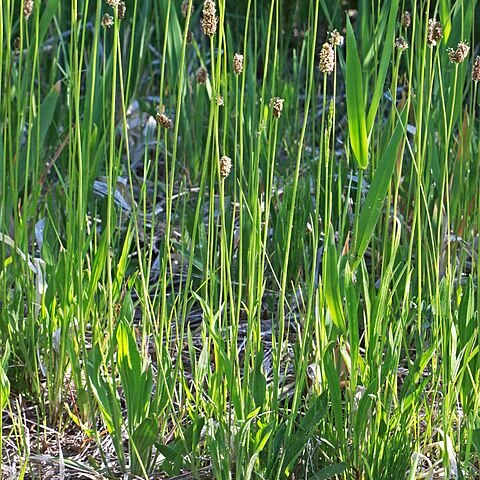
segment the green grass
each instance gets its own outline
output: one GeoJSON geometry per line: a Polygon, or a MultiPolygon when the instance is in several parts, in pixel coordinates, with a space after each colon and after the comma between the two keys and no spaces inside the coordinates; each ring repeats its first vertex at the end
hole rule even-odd
{"type": "Polygon", "coordinates": [[[127,0],[125,18],[105,2],[34,2],[33,14],[26,20],[23,1],[0,1],[0,342],[1,478],[69,478],[362,479],[477,478],[480,474],[480,385],[478,256],[480,159],[477,82],[472,81],[472,66],[478,51],[478,7],[476,1],[326,2],[322,0],[216,2],[218,22],[215,34],[208,38],[200,29],[203,1],[190,1],[184,18],[180,1],[127,0]],[[334,69],[330,74],[319,71],[319,53],[333,28],[345,35],[345,45],[334,46],[334,69]],[[443,38],[434,46],[428,45],[428,18],[436,18],[443,24],[443,38]],[[452,64],[447,53],[462,40],[471,46],[465,62],[452,64]],[[221,176],[220,159],[225,155],[233,161],[229,176],[221,176]],[[244,72],[233,73],[234,53],[244,54],[244,72]],[[154,119],[162,113],[172,120],[172,128],[164,129],[154,119]],[[401,35],[410,47],[403,52],[393,45],[401,35]],[[196,81],[199,67],[209,72],[206,84],[196,81]],[[115,18],[111,29],[101,26],[106,12],[115,18]],[[412,13],[408,29],[399,20],[406,9],[412,13]],[[276,97],[284,100],[280,116],[272,106],[276,97]]]}

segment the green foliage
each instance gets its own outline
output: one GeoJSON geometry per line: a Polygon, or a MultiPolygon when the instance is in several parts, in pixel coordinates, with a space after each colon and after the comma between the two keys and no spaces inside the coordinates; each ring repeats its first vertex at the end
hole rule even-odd
{"type": "Polygon", "coordinates": [[[346,47],[347,51],[346,58],[346,70],[345,79],[347,106],[349,137],[353,152],[360,168],[365,169],[368,165],[368,151],[369,147],[368,142],[366,122],[365,103],[365,96],[363,82],[363,75],[355,35],[350,20],[347,15],[346,26],[347,24],[346,47]]]}
{"type": "Polygon", "coordinates": [[[59,475],[150,478],[157,476],[230,479],[477,478],[480,449],[480,389],[478,239],[480,229],[478,83],[471,81],[480,8],[473,0],[367,2],[216,0],[217,32],[210,39],[201,32],[203,2],[188,2],[194,9],[188,18],[181,14],[182,1],[127,1],[125,19],[106,2],[35,2],[31,17],[22,15],[29,2],[6,0],[0,3],[0,415],[2,466],[21,478],[38,476],[38,463],[60,469],[59,475]],[[334,29],[347,38],[334,47],[332,75],[318,72],[319,50],[334,29]],[[441,20],[444,35],[436,46],[426,44],[429,17],[441,20]],[[465,62],[451,63],[446,50],[462,40],[471,46],[465,62]],[[172,119],[172,128],[164,129],[154,119],[160,113],[172,119]],[[243,54],[243,72],[233,72],[234,53],[243,54]],[[106,12],[115,18],[112,28],[101,27],[106,12]],[[208,71],[206,84],[196,81],[199,67],[208,71]],[[228,176],[220,160],[225,154],[233,164],[228,176]],[[411,26],[400,23],[405,9],[410,11],[411,26]],[[400,35],[409,46],[402,51],[394,46],[400,35]],[[75,453],[67,443],[71,434],[79,451],[75,453]]]}

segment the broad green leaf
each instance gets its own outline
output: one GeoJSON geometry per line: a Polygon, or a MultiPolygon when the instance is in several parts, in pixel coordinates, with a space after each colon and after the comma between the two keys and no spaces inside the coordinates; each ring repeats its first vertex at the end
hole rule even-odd
{"type": "Polygon", "coordinates": [[[380,61],[379,69],[377,74],[375,87],[368,112],[366,128],[367,132],[370,133],[373,125],[383,91],[385,80],[392,55],[394,43],[395,28],[398,9],[399,0],[392,0],[390,6],[390,10],[387,30],[383,47],[382,55],[380,61]]]}
{"type": "Polygon", "coordinates": [[[5,351],[3,357],[0,362],[0,413],[6,405],[8,401],[10,394],[10,384],[8,379],[6,373],[7,366],[10,354],[10,349],[8,341],[6,342],[5,351]]]}
{"type": "Polygon", "coordinates": [[[310,438],[314,435],[318,425],[325,415],[327,408],[327,392],[324,392],[317,398],[309,408],[301,421],[297,431],[290,437],[286,441],[284,449],[284,456],[281,469],[281,473],[282,475],[286,474],[288,476],[297,459],[305,448],[310,438]]]}
{"type": "Polygon", "coordinates": [[[443,26],[443,34],[446,42],[448,41],[452,27],[451,22],[450,10],[451,8],[451,0],[440,0],[439,8],[440,18],[441,22],[443,26]]]}
{"type": "Polygon", "coordinates": [[[44,4],[46,5],[43,10],[43,14],[40,20],[38,42],[40,43],[42,42],[49,28],[49,27],[56,28],[51,22],[54,15],[61,0],[50,0],[44,4]]]}
{"type": "Polygon", "coordinates": [[[362,70],[357,48],[355,36],[349,19],[347,15],[346,49],[346,89],[347,111],[349,134],[350,141],[353,152],[360,168],[365,169],[368,165],[368,139],[367,135],[362,70]]]}
{"type": "Polygon", "coordinates": [[[115,451],[123,469],[125,465],[125,461],[123,449],[123,442],[121,436],[121,423],[122,415],[120,405],[120,400],[117,393],[114,389],[111,381],[106,381],[101,374],[101,364],[102,358],[99,346],[95,345],[89,353],[87,361],[87,371],[89,378],[91,387],[100,409],[104,421],[111,436],[115,451]]]}
{"type": "Polygon", "coordinates": [[[347,468],[347,464],[344,462],[341,463],[333,464],[326,467],[321,470],[314,475],[310,480],[328,480],[332,478],[345,472],[347,468]]]}
{"type": "Polygon", "coordinates": [[[322,274],[326,300],[329,311],[335,326],[341,333],[345,333],[345,319],[342,305],[342,301],[340,291],[338,267],[337,254],[332,226],[330,226],[328,238],[323,260],[323,269],[322,274]]]}
{"type": "Polygon", "coordinates": [[[135,475],[142,475],[144,470],[147,470],[151,459],[152,448],[158,436],[158,424],[151,416],[142,421],[140,425],[136,428],[131,437],[130,440],[133,444],[135,450],[131,455],[131,473],[135,475]]]}
{"type": "Polygon", "coordinates": [[[53,124],[55,110],[60,95],[61,87],[61,83],[57,82],[51,89],[43,101],[40,108],[40,113],[34,125],[33,134],[35,140],[38,144],[41,150],[44,146],[46,135],[50,126],[53,124]],[[37,132],[37,123],[39,123],[39,135],[38,139],[36,138],[37,132]]]}
{"type": "MultiPolygon", "coordinates": [[[[51,89],[41,104],[39,111],[32,124],[31,130],[29,133],[31,136],[31,144],[26,142],[19,156],[19,171],[24,173],[28,165],[27,158],[31,158],[30,165],[35,164],[34,159],[38,156],[43,157],[45,148],[45,143],[48,130],[54,124],[54,115],[60,94],[61,83],[57,82],[51,89]]],[[[25,175],[21,174],[19,178],[17,188],[19,192],[25,187],[25,175]]]]}
{"type": "Polygon", "coordinates": [[[355,242],[355,248],[356,260],[352,269],[355,270],[364,254],[372,236],[382,209],[387,192],[394,170],[397,158],[398,148],[403,137],[404,125],[404,120],[406,116],[406,109],[402,114],[402,119],[398,122],[390,141],[385,151],[380,159],[372,180],[365,202],[357,219],[357,225],[358,237],[355,242]]]}
{"type": "Polygon", "coordinates": [[[357,369],[359,358],[360,341],[359,336],[358,307],[359,303],[359,299],[353,280],[353,274],[349,264],[347,263],[344,276],[346,305],[347,321],[349,337],[351,365],[351,376],[350,380],[352,385],[354,391],[356,386],[357,369]]]}
{"type": "Polygon", "coordinates": [[[126,318],[131,317],[133,310],[132,300],[128,293],[122,306],[121,319],[116,332],[117,350],[117,363],[121,381],[125,396],[127,407],[128,428],[130,432],[134,432],[135,430],[149,414],[149,409],[151,400],[153,381],[151,370],[142,366],[142,357],[138,351],[134,336],[130,327],[126,322],[126,318]]]}
{"type": "Polygon", "coordinates": [[[326,350],[323,359],[323,363],[327,380],[328,389],[331,399],[334,422],[338,431],[339,438],[343,439],[343,420],[342,397],[340,385],[340,381],[341,370],[340,366],[342,361],[340,350],[335,348],[331,348],[326,350]],[[336,366],[334,363],[334,357],[336,356],[335,360],[336,366]]]}

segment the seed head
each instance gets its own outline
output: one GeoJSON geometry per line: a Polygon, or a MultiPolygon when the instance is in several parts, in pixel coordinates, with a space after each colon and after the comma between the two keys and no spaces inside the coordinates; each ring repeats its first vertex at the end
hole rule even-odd
{"type": "Polygon", "coordinates": [[[198,83],[201,84],[205,84],[208,78],[208,73],[206,69],[202,67],[200,67],[197,71],[196,78],[198,83]]]}
{"type": "Polygon", "coordinates": [[[13,43],[13,49],[16,54],[19,54],[21,50],[21,39],[20,37],[16,37],[13,43]]]}
{"type": "Polygon", "coordinates": [[[344,42],[344,38],[336,29],[331,32],[329,32],[329,43],[334,46],[342,46],[344,42]]]}
{"type": "Polygon", "coordinates": [[[321,72],[325,74],[325,73],[330,74],[333,72],[335,64],[335,56],[333,48],[330,43],[324,43],[320,52],[319,57],[319,68],[321,72]]]}
{"type": "Polygon", "coordinates": [[[468,55],[470,47],[464,42],[462,41],[458,43],[456,50],[452,48],[448,48],[447,50],[450,61],[457,64],[461,63],[465,60],[468,55]]]}
{"type": "Polygon", "coordinates": [[[215,4],[213,0],[205,0],[202,12],[201,25],[202,30],[205,35],[211,37],[215,35],[217,28],[218,19],[216,13],[216,8],[215,4]]]}
{"type": "Polygon", "coordinates": [[[441,23],[435,19],[429,19],[428,21],[427,44],[430,46],[436,46],[443,36],[443,29],[441,23]]]}
{"type": "Polygon", "coordinates": [[[32,0],[24,0],[23,9],[23,13],[26,20],[30,19],[29,18],[33,12],[34,8],[34,1],[32,0]]]}
{"type": "Polygon", "coordinates": [[[284,99],[283,99],[279,97],[273,97],[270,102],[270,106],[272,110],[272,112],[275,118],[280,118],[283,107],[284,99]]]}
{"type": "Polygon", "coordinates": [[[120,0],[105,0],[107,4],[113,8],[117,7],[119,3],[120,0]]]}
{"type": "Polygon", "coordinates": [[[126,10],[126,5],[124,1],[120,1],[118,4],[117,12],[118,16],[118,18],[122,20],[123,19],[125,18],[126,10]]]}
{"type": "Polygon", "coordinates": [[[401,19],[401,23],[404,28],[407,29],[411,24],[411,16],[409,11],[405,11],[402,15],[401,19]]]}
{"type": "Polygon", "coordinates": [[[193,39],[193,34],[191,30],[190,29],[187,33],[186,39],[186,43],[189,44],[191,44],[193,39]]]}
{"type": "Polygon", "coordinates": [[[228,176],[230,172],[232,167],[232,163],[231,158],[225,155],[223,155],[220,159],[220,174],[222,179],[224,179],[228,176]]]}
{"type": "Polygon", "coordinates": [[[167,130],[172,128],[173,124],[172,120],[169,118],[164,114],[157,113],[156,118],[157,123],[162,127],[167,130]]]}
{"type": "Polygon", "coordinates": [[[221,95],[217,95],[219,96],[216,96],[215,100],[218,106],[224,106],[224,99],[221,95]]]}
{"type": "Polygon", "coordinates": [[[475,60],[474,61],[472,72],[472,79],[475,83],[476,82],[480,81],[480,56],[476,56],[475,60]]]}
{"type": "MultiPolygon", "coordinates": [[[[189,0],[183,0],[181,7],[181,12],[183,16],[184,17],[186,18],[188,14],[188,12],[189,0]]],[[[193,3],[191,9],[191,14],[193,13],[194,9],[193,3]]]]}
{"type": "Polygon", "coordinates": [[[407,48],[408,50],[408,44],[404,38],[402,37],[398,37],[395,41],[395,46],[400,52],[404,52],[407,48]]]}
{"type": "Polygon", "coordinates": [[[114,17],[106,13],[107,14],[104,14],[101,20],[101,26],[104,28],[109,28],[113,26],[114,24],[114,17]]]}
{"type": "Polygon", "coordinates": [[[244,58],[242,54],[236,53],[235,53],[233,61],[233,70],[235,75],[240,75],[243,71],[243,62],[244,58]]]}

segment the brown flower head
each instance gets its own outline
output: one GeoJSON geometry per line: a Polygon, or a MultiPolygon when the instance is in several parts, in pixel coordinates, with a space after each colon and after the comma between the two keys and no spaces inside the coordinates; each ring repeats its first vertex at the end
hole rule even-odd
{"type": "Polygon", "coordinates": [[[411,16],[409,11],[405,11],[402,15],[401,19],[401,23],[404,28],[407,29],[411,24],[411,16]]]}
{"type": "Polygon", "coordinates": [[[118,4],[117,10],[118,18],[121,19],[121,20],[125,18],[126,12],[126,5],[124,1],[120,1],[118,4]]]}
{"type": "Polygon", "coordinates": [[[443,28],[441,23],[435,19],[428,19],[427,44],[430,46],[436,46],[443,36],[443,28]]]}
{"type": "Polygon", "coordinates": [[[243,71],[243,62],[244,58],[242,54],[236,53],[235,53],[233,61],[233,70],[235,75],[240,75],[243,71]]]}
{"type": "Polygon", "coordinates": [[[284,99],[283,99],[279,97],[273,97],[270,102],[270,106],[272,110],[272,112],[275,118],[280,118],[282,110],[283,110],[284,99]]]}
{"type": "Polygon", "coordinates": [[[447,49],[448,55],[451,62],[454,63],[458,64],[463,62],[467,57],[469,52],[470,47],[465,42],[461,41],[462,42],[459,42],[456,49],[450,48],[447,49]]]}
{"type": "MultiPolygon", "coordinates": [[[[183,17],[187,17],[188,13],[189,0],[183,0],[181,7],[181,12],[183,16],[183,17]]],[[[191,9],[191,14],[193,13],[194,9],[193,3],[191,9]]]]}
{"type": "Polygon", "coordinates": [[[172,120],[169,118],[164,114],[157,113],[156,118],[157,123],[162,127],[167,130],[171,128],[172,128],[173,124],[172,120]]]}
{"type": "Polygon", "coordinates": [[[208,78],[208,74],[207,70],[203,67],[200,67],[197,71],[196,76],[197,82],[200,84],[205,84],[208,78]]]}
{"type": "Polygon", "coordinates": [[[25,0],[23,6],[23,13],[26,20],[28,20],[32,13],[33,13],[34,7],[34,1],[32,0],[25,0]]]}
{"type": "Polygon", "coordinates": [[[320,52],[319,57],[319,68],[322,73],[332,74],[335,64],[335,56],[333,48],[330,43],[324,43],[320,52]]]}
{"type": "Polygon", "coordinates": [[[225,155],[223,155],[220,159],[220,174],[222,179],[224,179],[228,176],[230,172],[232,167],[232,163],[231,158],[225,155]]]}
{"type": "Polygon", "coordinates": [[[476,57],[473,64],[472,75],[472,79],[475,83],[476,82],[480,81],[480,56],[476,56],[476,57]]]}
{"type": "Polygon", "coordinates": [[[21,39],[20,37],[16,37],[13,43],[13,49],[16,54],[19,54],[21,50],[21,39]]]}
{"type": "Polygon", "coordinates": [[[114,17],[106,13],[107,14],[104,14],[101,20],[101,26],[104,28],[109,28],[113,26],[114,24],[114,17]]]}
{"type": "Polygon", "coordinates": [[[190,29],[187,33],[186,38],[186,42],[187,44],[191,44],[193,39],[193,34],[191,30],[190,29]]]}
{"type": "Polygon", "coordinates": [[[331,32],[329,32],[329,43],[334,46],[342,46],[344,42],[344,38],[336,29],[331,32]]]}
{"type": "Polygon", "coordinates": [[[407,48],[408,50],[408,44],[404,38],[402,37],[398,37],[395,41],[395,47],[402,52],[404,52],[407,48]]]}
{"type": "Polygon", "coordinates": [[[218,19],[216,13],[216,8],[215,4],[213,0],[205,0],[202,12],[201,25],[202,30],[205,35],[211,37],[215,35],[217,29],[218,19]]]}

